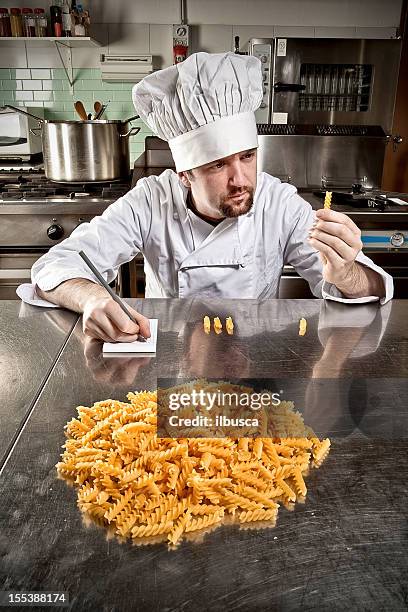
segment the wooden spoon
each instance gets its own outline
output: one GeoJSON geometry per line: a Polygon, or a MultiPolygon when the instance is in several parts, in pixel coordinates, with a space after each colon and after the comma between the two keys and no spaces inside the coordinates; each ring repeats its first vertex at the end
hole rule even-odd
{"type": "Polygon", "coordinates": [[[82,102],[80,101],[76,101],[74,105],[75,110],[82,120],[86,121],[88,119],[86,111],[82,102]]]}
{"type": "Polygon", "coordinates": [[[99,114],[102,109],[102,106],[101,102],[97,101],[95,101],[94,105],[94,109],[95,113],[93,118],[95,119],[97,118],[99,114]]]}

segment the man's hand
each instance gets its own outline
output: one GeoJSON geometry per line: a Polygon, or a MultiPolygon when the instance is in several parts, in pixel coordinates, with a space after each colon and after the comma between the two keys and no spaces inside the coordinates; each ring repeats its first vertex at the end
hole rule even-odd
{"type": "Polygon", "coordinates": [[[320,252],[320,256],[323,262],[323,276],[324,280],[335,285],[345,296],[350,298],[376,295],[380,297],[384,295],[384,284],[380,275],[355,261],[356,256],[362,248],[361,231],[353,221],[345,214],[328,209],[318,209],[316,213],[316,221],[309,234],[309,243],[320,252]]]}
{"type": "Polygon", "coordinates": [[[326,281],[337,285],[337,283],[343,284],[345,280],[349,275],[354,263],[356,257],[362,247],[361,232],[354,222],[345,214],[335,211],[327,209],[320,209],[316,211],[317,219],[310,232],[309,243],[319,251],[323,264],[323,277],[326,281]]]}
{"type": "Polygon", "coordinates": [[[86,301],[83,313],[83,331],[85,335],[102,340],[106,342],[132,342],[137,340],[139,333],[146,338],[150,337],[150,328],[148,319],[129,306],[126,306],[137,322],[137,324],[130,320],[126,314],[114,300],[107,294],[105,295],[94,296],[86,301]]]}
{"type": "Polygon", "coordinates": [[[126,314],[101,285],[85,279],[77,278],[65,281],[52,290],[43,292],[38,286],[36,290],[39,297],[79,313],[83,313],[83,331],[87,336],[109,342],[131,342],[137,340],[139,333],[146,338],[150,337],[150,329],[149,320],[129,306],[126,306],[138,323],[132,322],[126,314]]]}

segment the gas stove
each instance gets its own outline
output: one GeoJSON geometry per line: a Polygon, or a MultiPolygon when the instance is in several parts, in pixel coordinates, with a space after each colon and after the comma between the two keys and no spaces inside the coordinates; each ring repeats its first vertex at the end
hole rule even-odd
{"type": "Polygon", "coordinates": [[[41,169],[19,169],[5,170],[0,167],[0,203],[7,204],[24,203],[28,204],[79,203],[84,204],[88,201],[103,200],[114,201],[130,189],[130,179],[105,183],[58,183],[48,180],[41,169]]]}
{"type": "Polygon", "coordinates": [[[48,180],[45,176],[42,163],[0,162],[0,299],[16,299],[15,291],[18,285],[30,281],[30,270],[35,261],[51,247],[69,236],[82,223],[91,221],[94,217],[103,213],[109,205],[131,189],[131,178],[105,183],[58,183],[48,180]]]}

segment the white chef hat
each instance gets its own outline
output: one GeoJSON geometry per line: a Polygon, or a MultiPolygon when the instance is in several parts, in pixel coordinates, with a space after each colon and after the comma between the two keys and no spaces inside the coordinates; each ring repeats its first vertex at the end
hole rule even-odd
{"type": "Polygon", "coordinates": [[[168,142],[173,156],[177,172],[194,168],[224,157],[258,146],[257,131],[254,111],[259,107],[263,96],[261,64],[257,58],[233,53],[211,54],[201,52],[191,55],[181,63],[153,73],[134,86],[132,93],[134,106],[142,119],[156,135],[168,142]]]}

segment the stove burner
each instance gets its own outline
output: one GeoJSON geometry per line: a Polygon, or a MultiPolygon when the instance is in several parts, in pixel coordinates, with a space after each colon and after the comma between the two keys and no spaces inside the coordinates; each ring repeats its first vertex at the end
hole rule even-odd
{"type": "Polygon", "coordinates": [[[6,176],[0,172],[0,195],[3,200],[40,199],[51,199],[54,197],[64,197],[73,201],[99,198],[113,200],[118,198],[130,189],[130,180],[115,181],[108,183],[58,183],[47,179],[44,174],[28,175],[23,175],[18,171],[6,173],[6,176]]]}
{"type": "Polygon", "coordinates": [[[28,191],[22,192],[22,197],[25,199],[31,199],[46,198],[49,194],[44,190],[30,190],[32,191],[28,191]]]}
{"type": "Polygon", "coordinates": [[[0,193],[0,196],[2,200],[12,200],[17,199],[19,200],[23,198],[23,192],[20,192],[16,190],[14,191],[15,190],[11,191],[5,192],[0,193]]]}

